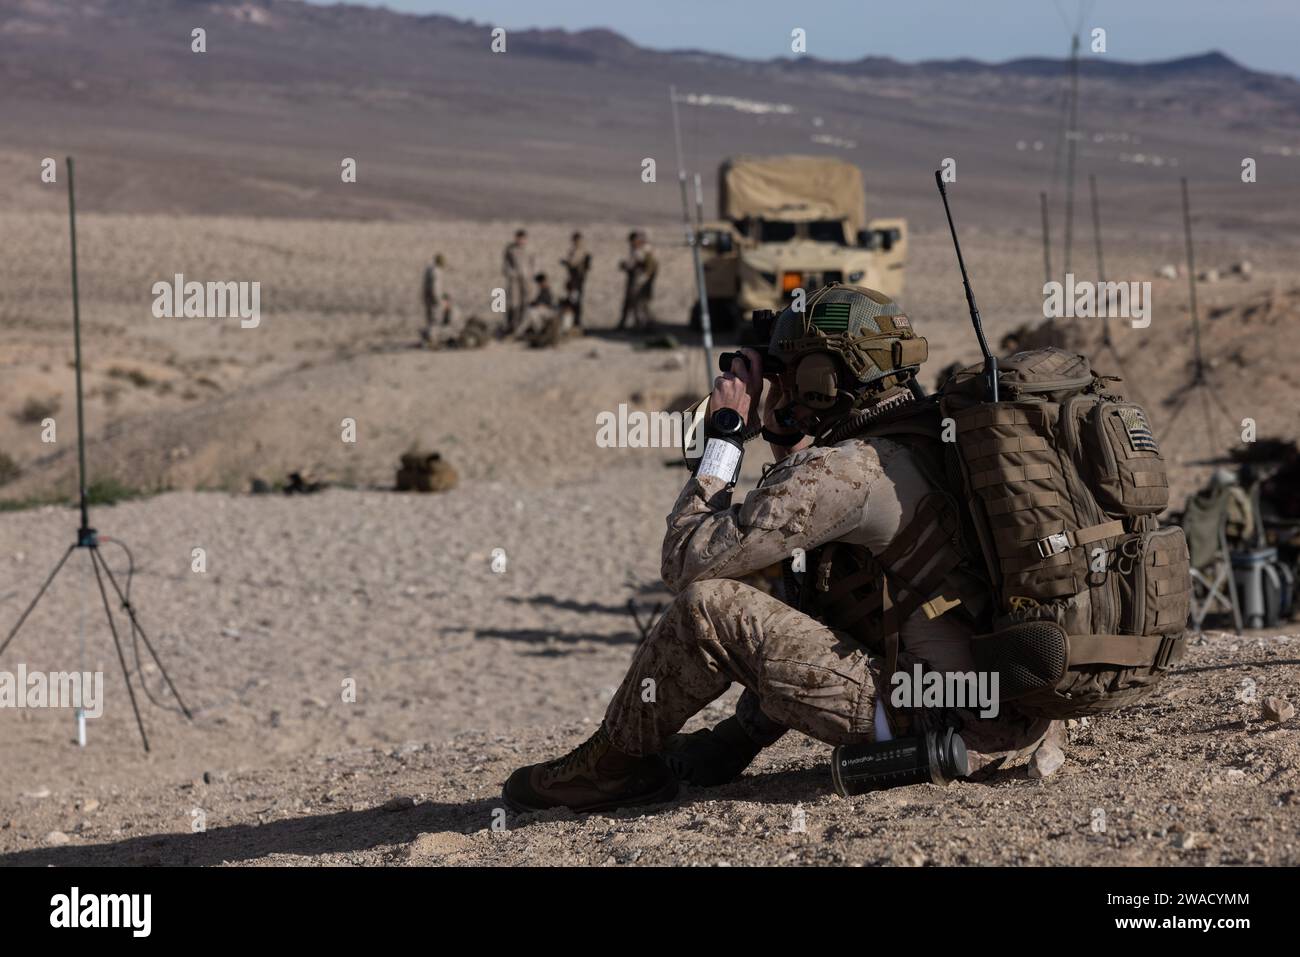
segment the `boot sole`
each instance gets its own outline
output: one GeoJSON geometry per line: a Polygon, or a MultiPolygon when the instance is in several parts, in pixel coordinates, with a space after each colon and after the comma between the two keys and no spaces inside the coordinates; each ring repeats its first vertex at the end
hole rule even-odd
{"type": "MultiPolygon", "coordinates": [[[[677,781],[673,779],[656,792],[635,798],[614,800],[598,804],[569,809],[578,815],[616,809],[635,807],[668,802],[677,796],[679,785],[677,781]]],[[[510,809],[517,813],[533,813],[567,807],[567,805],[557,804],[539,807],[531,807],[513,799],[503,793],[503,800],[510,809]]]]}

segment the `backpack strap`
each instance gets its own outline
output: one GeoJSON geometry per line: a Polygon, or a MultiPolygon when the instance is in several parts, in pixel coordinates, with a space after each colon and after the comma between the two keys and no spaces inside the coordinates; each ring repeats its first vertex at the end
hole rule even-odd
{"type": "Polygon", "coordinates": [[[869,648],[886,655],[886,678],[896,670],[899,634],[902,624],[919,608],[932,620],[963,604],[968,595],[943,593],[945,582],[966,560],[960,546],[961,522],[953,497],[943,492],[932,492],[920,501],[912,519],[894,537],[889,546],[874,556],[863,547],[834,542],[823,549],[816,564],[814,603],[819,616],[834,626],[848,631],[869,648]],[[832,582],[831,569],[837,560],[848,570],[832,582]]]}

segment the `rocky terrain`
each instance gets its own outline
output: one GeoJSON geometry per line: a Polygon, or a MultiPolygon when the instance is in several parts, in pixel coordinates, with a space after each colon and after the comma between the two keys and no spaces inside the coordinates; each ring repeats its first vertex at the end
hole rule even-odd
{"type": "MultiPolygon", "coordinates": [[[[17,0],[0,15],[0,620],[6,633],[75,535],[75,429],[65,182],[41,183],[41,159],[76,154],[88,462],[103,555],[123,583],[132,557],[131,599],[195,720],[181,716],[154,662],[122,632],[152,749],[144,755],[86,554],[78,552],[1,659],[0,668],[104,671],[107,705],[79,749],[69,711],[0,709],[0,864],[1296,864],[1300,859],[1298,719],[1264,709],[1265,697],[1297,702],[1300,630],[1204,635],[1153,698],[1131,711],[1071,727],[1066,765],[1045,781],[1015,770],[986,780],[840,799],[831,794],[826,747],[789,734],[736,783],[632,813],[515,816],[500,811],[499,786],[514,767],[566,751],[595,728],[638,640],[638,626],[669,598],[657,579],[664,516],[684,478],[673,449],[601,448],[596,416],[619,408],[653,412],[704,392],[712,374],[684,321],[693,299],[691,263],[679,226],[666,86],[682,90],[688,164],[706,177],[727,154],[794,149],[847,156],[864,166],[871,214],[910,217],[906,310],[932,347],[927,375],[978,356],[931,172],[945,156],[959,162],[952,201],[990,339],[1031,334],[1086,352],[1146,406],[1173,470],[1175,508],[1254,422],[1261,438],[1300,439],[1297,84],[1206,54],[1170,64],[1084,63],[1082,171],[1100,179],[1107,278],[1151,283],[1151,326],[1111,323],[1112,350],[1097,319],[1057,320],[1044,329],[1038,190],[1051,192],[1058,271],[1063,183],[1052,164],[1060,113],[1060,63],[739,61],[710,54],[648,52],[609,32],[520,31],[506,56],[489,59],[486,24],[285,1],[17,0]],[[461,311],[491,320],[502,246],[524,224],[539,266],[555,275],[570,230],[582,227],[594,254],[585,335],[548,350],[495,342],[480,350],[421,350],[420,270],[436,251],[448,258],[447,284],[461,311]],[[175,276],[260,282],[261,321],[156,318],[152,285],[175,276]],[[624,235],[646,225],[663,263],[655,304],[665,339],[647,344],[616,332],[624,235]],[[1177,178],[1192,179],[1198,305],[1208,381],[1222,409],[1186,403],[1194,353],[1177,178]],[[392,491],[400,454],[415,446],[439,450],[460,476],[456,488],[429,496],[392,491]],[[277,490],[293,472],[326,486],[314,495],[250,494],[255,482],[277,490]],[[188,52],[189,29],[208,24],[208,59],[188,52]],[[1241,157],[1260,159],[1259,182],[1240,181],[1241,157]],[[339,162],[358,157],[358,183],[340,182],[339,162]],[[643,158],[659,157],[658,182],[640,181],[643,158]]],[[[1072,270],[1090,278],[1097,272],[1081,178],[1072,270]]],[[[765,462],[749,456],[742,489],[765,462]]],[[[697,720],[724,715],[730,694],[697,720]]]]}

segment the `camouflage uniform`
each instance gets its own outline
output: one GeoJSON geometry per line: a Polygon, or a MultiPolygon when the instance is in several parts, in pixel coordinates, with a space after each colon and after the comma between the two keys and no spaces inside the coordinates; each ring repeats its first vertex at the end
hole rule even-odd
{"type": "Polygon", "coordinates": [[[618,328],[625,328],[630,317],[634,328],[645,328],[654,320],[650,310],[653,294],[653,287],[658,268],[657,260],[648,244],[643,244],[639,247],[633,247],[626,259],[620,262],[620,267],[626,274],[625,294],[618,328]]]}
{"type": "Polygon", "coordinates": [[[567,254],[561,261],[566,270],[566,296],[574,306],[574,324],[581,325],[585,285],[591,266],[592,258],[582,241],[574,241],[567,254]]]}
{"type": "Polygon", "coordinates": [[[514,240],[504,248],[502,270],[506,281],[506,328],[509,333],[515,331],[522,321],[529,299],[529,279],[534,273],[532,254],[524,244],[514,240]]]}
{"type": "Polygon", "coordinates": [[[424,272],[422,287],[422,294],[426,317],[426,328],[431,327],[435,324],[436,314],[444,292],[443,273],[442,264],[435,259],[429,263],[424,272]]]}
{"type": "MultiPolygon", "coordinates": [[[[919,503],[933,488],[908,448],[892,440],[871,437],[800,451],[776,464],[738,506],[722,480],[708,476],[689,480],[670,515],[662,556],[662,577],[677,597],[636,654],[604,720],[613,747],[633,755],[653,754],[695,714],[737,682],[746,687],[739,716],[747,731],[766,716],[768,728],[755,728],[754,738],[772,740],[771,725],[786,726],[833,745],[873,741],[875,704],[882,687],[881,663],[851,637],[736,579],[832,540],[857,544],[879,554],[914,516],[919,503]],[[653,679],[653,696],[643,682],[653,679]]],[[[909,670],[915,661],[935,671],[975,671],[970,649],[972,631],[964,618],[951,612],[931,621],[919,610],[901,625],[899,668],[909,670]]],[[[1030,721],[1004,708],[997,718],[981,719],[973,712],[959,712],[974,768],[1028,757],[1049,726],[1046,720],[1030,721]]]]}

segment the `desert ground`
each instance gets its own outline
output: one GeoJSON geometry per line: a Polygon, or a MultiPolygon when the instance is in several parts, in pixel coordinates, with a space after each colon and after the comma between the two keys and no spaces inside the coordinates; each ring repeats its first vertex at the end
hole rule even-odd
{"type": "MultiPolygon", "coordinates": [[[[1071,863],[1296,863],[1300,841],[1296,722],[1268,723],[1243,689],[1295,699],[1300,633],[1206,634],[1148,704],[1071,729],[1067,765],[1045,782],[1014,771],[985,782],[911,788],[842,801],[830,789],[826,747],[790,734],[733,786],[687,792],[670,806],[581,818],[568,814],[500,817],[499,785],[514,766],[565,751],[594,729],[638,639],[628,601],[647,617],[667,596],[657,578],[662,519],[684,477],[671,449],[603,449],[595,443],[596,413],[619,406],[656,410],[705,388],[704,361],[678,322],[679,348],[645,349],[616,334],[618,224],[587,225],[598,257],[586,336],[547,350],[497,342],[479,350],[421,351],[416,281],[429,250],[446,249],[457,299],[484,313],[507,223],[371,224],[105,215],[86,215],[81,230],[91,476],[141,496],[93,510],[94,525],[135,553],[132,600],[195,719],[184,721],[147,656],[140,676],[159,706],[140,700],[153,751],[143,755],[91,573],[78,552],[6,654],[6,667],[104,670],[107,705],[79,749],[68,711],[8,711],[0,715],[0,863],[1071,863]],[[216,273],[267,275],[262,321],[153,319],[141,290],[176,253],[216,273]],[[391,491],[398,456],[414,443],[439,450],[460,474],[456,489],[431,496],[391,491]],[[331,484],[317,495],[247,494],[253,477],[276,483],[293,470],[331,484]],[[357,442],[342,442],[342,418],[357,420],[357,442]],[[205,549],[206,571],[192,571],[193,548],[205,549]],[[503,573],[490,567],[495,548],[508,557],[503,573]]],[[[42,501],[73,489],[73,419],[62,221],[26,213],[4,219],[5,231],[30,237],[5,269],[3,439],[20,471],[2,490],[19,507],[0,516],[4,626],[13,622],[75,533],[76,511],[42,501]],[[22,410],[32,397],[60,410],[53,452],[22,410]]],[[[1216,381],[1232,414],[1257,416],[1262,433],[1295,434],[1296,378],[1280,351],[1297,316],[1288,254],[1207,237],[1199,253],[1226,276],[1198,289],[1216,381]],[[1226,274],[1245,255],[1255,266],[1249,280],[1226,274]],[[1243,339],[1233,331],[1248,313],[1260,335],[1243,339]]],[[[1153,411],[1177,396],[1188,370],[1186,281],[1153,278],[1176,250],[1135,246],[1113,252],[1116,273],[1154,279],[1152,328],[1116,331],[1117,356],[1153,411]]],[[[994,339],[1036,317],[1040,262],[1034,235],[974,228],[968,241],[978,294],[994,339]]],[[[906,303],[934,347],[932,367],[976,357],[944,233],[916,235],[906,303]]],[[[1209,424],[1188,415],[1186,433],[1163,436],[1183,495],[1208,470],[1209,424]]],[[[665,322],[683,316],[690,300],[688,251],[668,233],[658,310],[665,322]]],[[[529,223],[539,254],[559,256],[568,226],[529,223]]],[[[1086,349],[1097,331],[1079,319],[1060,333],[1086,349]]],[[[124,554],[107,542],[104,557],[124,574],[124,554]]],[[[722,717],[731,695],[697,720],[722,717]]],[[[747,479],[756,479],[763,456],[750,456],[747,479]]]]}
{"type": "MultiPolygon", "coordinates": [[[[187,721],[114,607],[152,750],[144,754],[86,553],[78,551],[0,660],[0,669],[104,671],[106,704],[80,749],[69,711],[0,708],[0,864],[1189,864],[1300,864],[1300,719],[1268,720],[1261,698],[1300,700],[1300,625],[1244,635],[1208,630],[1146,704],[1068,728],[1067,763],[1045,780],[1019,770],[942,789],[922,785],[842,801],[831,790],[827,747],[791,733],[730,786],[686,791],[671,805],[589,816],[504,814],[499,788],[513,767],[565,753],[595,729],[639,639],[629,602],[644,621],[670,598],[658,579],[663,520],[686,476],[673,449],[600,448],[595,437],[600,412],[664,410],[705,392],[712,373],[684,321],[694,297],[692,266],[680,224],[668,87],[680,92],[685,164],[702,175],[711,216],[717,164],[730,155],[793,152],[840,156],[863,169],[870,217],[906,216],[910,231],[905,309],[932,347],[925,385],[946,365],[979,357],[932,171],[954,160],[953,209],[991,342],[1015,331],[1085,352],[1146,407],[1172,469],[1175,509],[1252,422],[1261,438],[1300,439],[1300,82],[1255,72],[1210,49],[1156,65],[1089,56],[1082,62],[1072,272],[1096,275],[1086,176],[1098,177],[1107,279],[1151,282],[1151,327],[1112,324],[1113,350],[1095,319],[1044,323],[1038,192],[1050,193],[1055,274],[1063,273],[1063,62],[898,61],[741,60],[694,48],[652,52],[608,31],[518,30],[505,57],[488,51],[488,24],[286,0],[17,0],[0,11],[0,605],[3,636],[76,536],[75,406],[64,155],[75,155],[89,476],[104,559],[129,587],[143,625],[195,719],[187,721]],[[519,225],[554,282],[570,231],[582,228],[595,258],[586,304],[588,334],[547,350],[496,342],[477,350],[421,350],[420,271],[436,251],[448,259],[447,284],[461,311],[489,320],[504,245],[519,225]],[[187,279],[260,281],[261,321],[155,318],[152,285],[180,273],[187,279]],[[663,263],[655,300],[661,349],[616,332],[625,234],[646,227],[663,263]],[[1217,410],[1191,394],[1192,330],[1178,179],[1190,179],[1202,340],[1217,410]],[[414,446],[438,451],[459,475],[456,488],[428,496],[393,491],[399,457],[414,446]],[[250,494],[255,481],[277,490],[293,472],[327,486],[312,495],[250,494]],[[208,52],[191,53],[190,29],[207,28],[208,52]],[[357,160],[357,182],[341,181],[342,159],[357,160]],[[1258,161],[1258,182],[1242,182],[1243,159],[1258,161]],[[44,159],[58,160],[56,182],[41,179],[44,159]]],[[[760,476],[762,453],[748,456],[741,490],[760,476]]],[[[725,715],[735,689],[695,721],[725,715]]],[[[870,29],[870,15],[823,27],[870,29]]]]}

